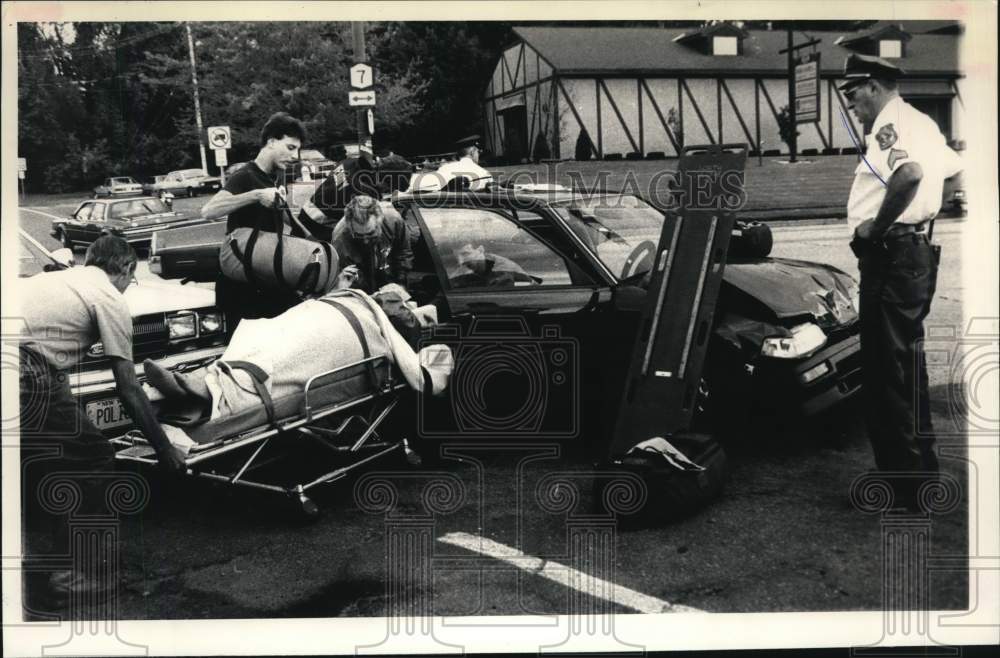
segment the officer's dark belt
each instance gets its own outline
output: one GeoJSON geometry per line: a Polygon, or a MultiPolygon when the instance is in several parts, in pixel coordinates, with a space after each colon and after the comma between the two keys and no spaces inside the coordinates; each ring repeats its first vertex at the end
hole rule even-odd
{"type": "Polygon", "coordinates": [[[889,240],[915,234],[926,234],[929,221],[916,224],[908,224],[894,223],[885,233],[883,240],[889,240]]]}

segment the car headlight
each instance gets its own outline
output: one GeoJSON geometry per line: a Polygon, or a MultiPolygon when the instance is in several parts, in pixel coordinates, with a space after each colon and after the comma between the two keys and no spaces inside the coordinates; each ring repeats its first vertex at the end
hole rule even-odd
{"type": "Polygon", "coordinates": [[[166,321],[169,333],[170,340],[195,337],[197,333],[196,320],[195,314],[191,313],[184,313],[167,316],[166,321]]]}
{"type": "Polygon", "coordinates": [[[770,337],[764,339],[761,350],[763,356],[778,358],[797,358],[805,355],[824,345],[827,339],[821,328],[813,323],[805,323],[791,329],[791,336],[783,337],[770,337]]]}
{"type": "Polygon", "coordinates": [[[219,311],[212,312],[202,313],[199,317],[200,334],[204,336],[210,334],[219,333],[224,329],[222,313],[219,311]]]}

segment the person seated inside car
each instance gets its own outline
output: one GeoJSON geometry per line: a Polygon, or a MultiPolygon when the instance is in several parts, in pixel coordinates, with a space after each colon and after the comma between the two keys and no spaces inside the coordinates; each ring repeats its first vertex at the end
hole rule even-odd
{"type": "Polygon", "coordinates": [[[143,363],[147,383],[159,391],[168,402],[199,405],[214,420],[257,407],[266,399],[259,391],[265,390],[271,399],[302,393],[308,381],[315,376],[361,361],[368,356],[386,356],[397,368],[411,388],[422,393],[438,395],[446,388],[453,365],[451,349],[444,345],[432,345],[415,352],[423,326],[434,321],[416,308],[398,286],[388,286],[373,297],[357,290],[347,290],[341,281],[338,290],[318,299],[306,300],[274,318],[250,319],[241,321],[221,358],[208,366],[186,373],[171,372],[149,359],[143,363]],[[384,293],[386,300],[377,299],[384,293]]]}
{"type": "Polygon", "coordinates": [[[482,244],[474,248],[471,243],[466,243],[452,251],[457,265],[449,273],[449,282],[453,288],[468,287],[512,287],[519,284],[539,284],[538,279],[525,272],[522,267],[510,259],[500,255],[487,252],[482,244]]]}

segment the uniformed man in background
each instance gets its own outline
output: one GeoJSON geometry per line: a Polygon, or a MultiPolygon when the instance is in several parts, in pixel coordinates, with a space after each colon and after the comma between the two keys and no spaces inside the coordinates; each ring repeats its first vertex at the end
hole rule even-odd
{"type": "Polygon", "coordinates": [[[416,174],[410,184],[410,189],[415,192],[429,192],[445,189],[459,189],[482,190],[493,182],[492,174],[479,165],[481,143],[479,135],[472,135],[456,142],[456,159],[443,164],[435,171],[424,172],[416,174]]]}
{"type": "Polygon", "coordinates": [[[928,314],[935,289],[940,250],[931,243],[931,224],[940,209],[944,180],[962,168],[957,155],[948,146],[935,121],[903,101],[898,92],[898,81],[904,71],[879,57],[851,54],[845,62],[844,81],[840,88],[867,135],[866,153],[857,167],[847,207],[848,223],[853,232],[852,248],[858,257],[861,281],[860,302],[861,344],[865,417],[877,467],[886,474],[894,489],[896,505],[914,508],[920,486],[937,478],[938,465],[928,407],[928,381],[924,356],[917,346],[924,336],[923,321],[928,314]]]}

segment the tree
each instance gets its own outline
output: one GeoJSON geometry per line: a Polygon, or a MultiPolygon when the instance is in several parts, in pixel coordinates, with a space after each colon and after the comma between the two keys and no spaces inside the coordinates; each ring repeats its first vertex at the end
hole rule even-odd
{"type": "Polygon", "coordinates": [[[533,161],[538,162],[542,160],[551,158],[551,150],[547,139],[544,133],[540,131],[536,136],[535,142],[532,152],[532,157],[533,161]]]}
{"type": "Polygon", "coordinates": [[[590,140],[585,131],[581,129],[575,144],[575,151],[574,160],[590,160],[593,155],[593,151],[590,140]]]}
{"type": "Polygon", "coordinates": [[[793,124],[789,106],[785,105],[780,108],[777,117],[777,121],[779,129],[779,135],[781,139],[789,148],[789,152],[791,152],[791,142],[793,135],[796,137],[801,134],[797,129],[797,125],[793,124]]]}

